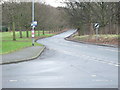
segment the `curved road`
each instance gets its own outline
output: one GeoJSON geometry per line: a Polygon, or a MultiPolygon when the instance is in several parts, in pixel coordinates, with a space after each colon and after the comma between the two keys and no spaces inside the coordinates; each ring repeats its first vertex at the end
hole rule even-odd
{"type": "Polygon", "coordinates": [[[17,64],[3,65],[3,88],[117,88],[118,82],[118,52],[117,48],[99,46],[86,44],[78,43],[64,40],[64,38],[72,34],[76,30],[71,30],[61,34],[51,37],[36,41],[40,43],[44,44],[47,48],[44,52],[38,59],[31,61],[19,63],[17,64]]]}

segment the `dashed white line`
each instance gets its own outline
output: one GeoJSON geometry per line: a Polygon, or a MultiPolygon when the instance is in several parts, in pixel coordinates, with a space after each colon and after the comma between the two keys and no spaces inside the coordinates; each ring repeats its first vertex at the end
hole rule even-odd
{"type": "Polygon", "coordinates": [[[9,82],[17,82],[19,80],[9,80],[9,82]]]}

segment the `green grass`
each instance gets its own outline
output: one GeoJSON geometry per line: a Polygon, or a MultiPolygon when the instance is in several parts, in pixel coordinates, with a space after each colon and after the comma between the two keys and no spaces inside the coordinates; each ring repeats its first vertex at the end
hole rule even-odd
{"type": "MultiPolygon", "coordinates": [[[[24,31],[22,32],[23,36],[23,38],[18,38],[20,37],[19,32],[16,31],[16,41],[13,41],[12,38],[12,32],[0,32],[0,38],[2,38],[2,43],[0,43],[0,54],[4,54],[13,52],[19,50],[23,48],[32,46],[32,42],[31,33],[29,30],[29,38],[26,38],[26,32],[24,31]]],[[[37,31],[35,35],[36,38],[45,37],[53,36],[53,34],[47,34],[43,35],[41,31],[41,33],[39,37],[37,31]]],[[[43,46],[40,44],[35,42],[35,46],[43,46]]]]}
{"type": "MultiPolygon", "coordinates": [[[[80,36],[77,36],[73,37],[80,40],[90,38],[94,38],[92,39],[96,38],[96,35],[88,36],[90,35],[84,35],[80,36]]],[[[104,35],[100,34],[99,37],[102,38],[116,38],[120,37],[120,35],[113,34],[109,35],[111,34],[104,35]]]]}
{"type": "MultiPolygon", "coordinates": [[[[101,35],[101,34],[98,36],[105,38],[118,38],[119,35],[113,34],[109,35],[111,34],[101,35]]],[[[94,36],[96,36],[95,34],[94,36]]]]}

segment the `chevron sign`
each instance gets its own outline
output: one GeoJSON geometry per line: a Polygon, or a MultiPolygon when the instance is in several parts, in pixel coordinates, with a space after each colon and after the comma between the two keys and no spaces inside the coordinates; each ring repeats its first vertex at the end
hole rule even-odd
{"type": "Polygon", "coordinates": [[[99,28],[99,23],[97,23],[93,26],[96,28],[99,28]]]}

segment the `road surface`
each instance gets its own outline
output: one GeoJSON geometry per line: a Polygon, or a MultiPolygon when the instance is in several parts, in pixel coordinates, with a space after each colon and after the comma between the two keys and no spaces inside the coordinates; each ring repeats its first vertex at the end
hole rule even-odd
{"type": "Polygon", "coordinates": [[[45,39],[39,40],[36,42],[44,44],[47,48],[44,52],[38,59],[31,61],[19,63],[15,64],[3,65],[3,88],[117,88],[118,86],[118,49],[116,48],[108,47],[93,45],[78,43],[64,40],[64,38],[70,35],[74,32],[76,32],[74,30],[70,30],[61,34],[51,37],[45,39]]]}

